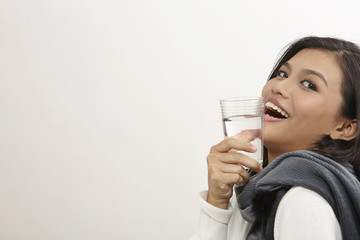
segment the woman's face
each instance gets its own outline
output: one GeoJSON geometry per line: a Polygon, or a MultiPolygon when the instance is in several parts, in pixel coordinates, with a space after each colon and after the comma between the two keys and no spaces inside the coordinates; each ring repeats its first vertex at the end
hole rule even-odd
{"type": "Polygon", "coordinates": [[[288,61],[281,66],[276,77],[269,80],[263,88],[262,95],[265,100],[264,133],[264,144],[268,149],[270,161],[281,154],[291,151],[311,148],[311,145],[319,140],[325,135],[337,128],[340,120],[340,106],[342,102],[341,87],[343,76],[342,72],[336,60],[334,52],[324,50],[310,49],[303,49],[288,61]]]}

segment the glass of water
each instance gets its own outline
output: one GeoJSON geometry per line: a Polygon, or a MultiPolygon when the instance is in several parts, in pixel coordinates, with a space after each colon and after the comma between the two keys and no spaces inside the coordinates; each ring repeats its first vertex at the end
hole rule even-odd
{"type": "Polygon", "coordinates": [[[257,147],[257,150],[255,153],[251,153],[242,151],[238,151],[244,154],[249,156],[257,161],[262,164],[263,158],[263,125],[264,105],[264,101],[262,97],[238,97],[236,98],[229,98],[220,100],[222,115],[223,128],[225,137],[230,137],[236,135],[245,130],[250,131],[255,131],[256,138],[250,143],[257,147]]]}

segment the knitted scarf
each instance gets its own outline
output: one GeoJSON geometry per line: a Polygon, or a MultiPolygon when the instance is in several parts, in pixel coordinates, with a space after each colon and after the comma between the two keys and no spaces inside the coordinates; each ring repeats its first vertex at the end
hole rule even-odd
{"type": "Polygon", "coordinates": [[[331,206],[339,222],[341,228],[343,239],[360,239],[360,183],[355,174],[351,164],[349,163],[340,164],[328,158],[316,153],[309,151],[303,150],[284,154],[280,156],[268,165],[260,174],[253,176],[245,187],[236,185],[235,190],[240,211],[244,219],[250,222],[255,222],[256,219],[253,206],[256,196],[264,196],[268,193],[274,193],[280,190],[291,188],[293,186],[301,186],[314,191],[321,195],[331,206]]]}

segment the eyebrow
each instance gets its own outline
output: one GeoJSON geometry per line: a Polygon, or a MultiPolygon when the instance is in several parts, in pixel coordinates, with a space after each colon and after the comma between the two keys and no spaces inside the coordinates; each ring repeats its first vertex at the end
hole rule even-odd
{"type": "MultiPolygon", "coordinates": [[[[327,86],[328,86],[327,82],[324,76],[319,72],[309,69],[303,69],[302,72],[305,72],[303,73],[314,75],[321,79],[325,84],[327,86]]],[[[281,65],[283,65],[290,69],[291,69],[291,65],[287,62],[286,62],[281,65]]]]}

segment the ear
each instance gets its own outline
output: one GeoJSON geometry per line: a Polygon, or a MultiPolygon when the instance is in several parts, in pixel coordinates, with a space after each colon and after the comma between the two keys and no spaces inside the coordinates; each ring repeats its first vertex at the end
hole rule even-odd
{"type": "Polygon", "coordinates": [[[329,134],[332,140],[340,139],[344,140],[349,141],[353,139],[357,136],[358,124],[356,119],[351,119],[353,120],[347,120],[344,122],[343,122],[329,134]]]}

